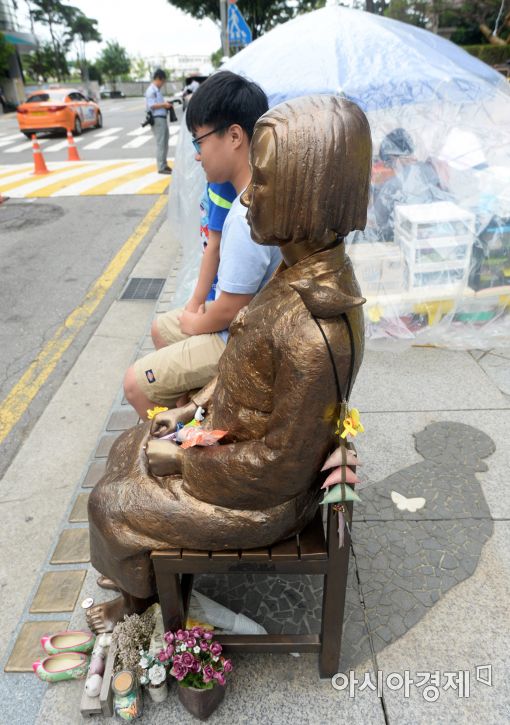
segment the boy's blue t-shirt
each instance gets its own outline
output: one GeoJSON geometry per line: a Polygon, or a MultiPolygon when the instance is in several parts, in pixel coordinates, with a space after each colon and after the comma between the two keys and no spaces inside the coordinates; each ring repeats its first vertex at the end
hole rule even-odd
{"type": "Polygon", "coordinates": [[[207,188],[209,204],[209,211],[208,228],[214,231],[222,232],[224,222],[233,202],[237,195],[234,186],[229,182],[221,184],[209,183],[207,188]]]}
{"type": "MultiPolygon", "coordinates": [[[[236,196],[236,192],[234,186],[229,182],[221,184],[213,183],[208,183],[205,188],[200,204],[200,234],[202,243],[205,248],[209,238],[209,229],[220,232],[222,231],[224,222],[229,211],[236,196]]],[[[217,281],[217,275],[210,290],[205,301],[211,301],[215,299],[215,292],[217,281]]]]}

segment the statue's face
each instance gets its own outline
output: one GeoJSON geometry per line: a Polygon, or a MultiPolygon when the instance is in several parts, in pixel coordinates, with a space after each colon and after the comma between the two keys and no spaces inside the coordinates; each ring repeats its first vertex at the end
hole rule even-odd
{"type": "Polygon", "coordinates": [[[276,152],[273,131],[267,127],[262,127],[261,131],[256,131],[251,144],[251,156],[252,178],[251,182],[241,197],[241,203],[248,207],[247,218],[253,240],[260,244],[274,245],[274,204],[275,192],[274,185],[276,173],[275,165],[276,159],[276,152]]]}

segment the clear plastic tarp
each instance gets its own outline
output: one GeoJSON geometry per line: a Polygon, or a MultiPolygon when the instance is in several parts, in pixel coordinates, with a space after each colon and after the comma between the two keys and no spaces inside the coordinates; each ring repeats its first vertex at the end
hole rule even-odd
{"type": "MultiPolygon", "coordinates": [[[[373,140],[373,171],[367,229],[348,237],[349,251],[365,298],[367,340],[374,345],[438,344],[458,348],[487,348],[510,342],[510,316],[506,313],[510,302],[510,84],[497,72],[448,41],[419,28],[360,11],[332,7],[309,13],[274,29],[231,58],[224,67],[255,80],[265,89],[271,106],[290,98],[313,93],[340,93],[360,104],[369,117],[373,140]]],[[[183,224],[177,199],[194,195],[197,208],[200,192],[189,135],[182,133],[175,165],[182,166],[183,185],[175,184],[170,205],[173,223],[183,224]]],[[[200,256],[190,262],[197,273],[200,256]]],[[[198,233],[194,246],[199,250],[198,233]]]]}

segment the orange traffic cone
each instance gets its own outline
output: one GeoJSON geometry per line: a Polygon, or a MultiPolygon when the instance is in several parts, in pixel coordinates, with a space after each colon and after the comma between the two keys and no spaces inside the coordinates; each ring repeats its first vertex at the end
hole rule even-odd
{"type": "Polygon", "coordinates": [[[76,145],[71,131],[67,130],[68,150],[68,161],[80,161],[80,159],[76,145]]]}
{"type": "Polygon", "coordinates": [[[35,134],[32,134],[32,141],[34,161],[34,170],[33,175],[39,175],[48,174],[49,172],[46,166],[44,158],[35,134]]]}

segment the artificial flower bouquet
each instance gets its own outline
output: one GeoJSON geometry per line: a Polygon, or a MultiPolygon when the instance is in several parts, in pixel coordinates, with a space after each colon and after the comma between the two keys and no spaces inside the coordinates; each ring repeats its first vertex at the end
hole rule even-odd
{"type": "Polygon", "coordinates": [[[156,655],[156,661],[169,668],[170,675],[174,677],[182,687],[194,688],[204,690],[211,689],[216,685],[224,686],[226,682],[226,675],[233,670],[231,661],[222,656],[222,646],[213,640],[213,633],[199,626],[195,626],[188,630],[179,629],[175,632],[165,632],[164,637],[167,646],[156,655]]]}
{"type": "Polygon", "coordinates": [[[140,684],[147,686],[150,685],[157,687],[161,685],[166,681],[168,665],[152,655],[148,652],[140,650],[140,655],[139,666],[142,671],[140,678],[140,684]]]}

